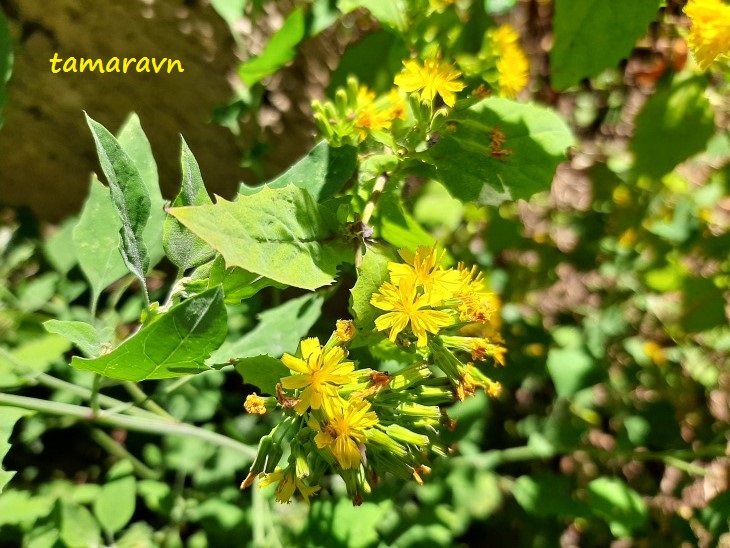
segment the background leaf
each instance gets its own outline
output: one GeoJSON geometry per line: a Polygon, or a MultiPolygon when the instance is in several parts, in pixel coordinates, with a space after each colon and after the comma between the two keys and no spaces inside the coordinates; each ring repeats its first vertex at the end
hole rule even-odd
{"type": "MultiPolygon", "coordinates": [[[[306,155],[285,172],[266,184],[270,188],[283,188],[290,184],[306,190],[320,203],[339,192],[352,175],[356,167],[357,161],[357,149],[352,146],[332,147],[325,141],[321,141],[306,155]]],[[[249,195],[257,193],[264,186],[252,187],[242,184],[239,189],[240,194],[249,195]]]]}
{"type": "Polygon", "coordinates": [[[646,505],[641,497],[621,480],[612,478],[603,477],[591,481],[587,488],[587,499],[591,512],[605,520],[609,525],[612,533],[619,538],[630,537],[632,533],[644,525],[648,517],[648,513],[646,505]]]}
{"type": "Polygon", "coordinates": [[[362,7],[367,9],[380,23],[402,31],[406,29],[408,22],[406,16],[408,12],[408,4],[402,0],[338,0],[337,5],[340,10],[344,13],[348,13],[362,7]]]}
{"type": "MultiPolygon", "coordinates": [[[[0,465],[11,446],[9,440],[16,422],[21,418],[30,414],[30,411],[13,407],[5,406],[0,406],[0,465]]],[[[4,488],[11,479],[15,475],[15,471],[7,471],[0,467],[0,493],[2,493],[4,488]]]]}
{"type": "Polygon", "coordinates": [[[228,267],[236,266],[287,285],[313,290],[334,281],[339,263],[354,261],[354,248],[339,236],[345,231],[338,221],[332,207],[316,204],[308,192],[291,185],[281,189],[265,188],[252,196],[242,196],[235,203],[221,199],[214,205],[174,208],[169,212],[222,255],[228,267]]]}
{"type": "Polygon", "coordinates": [[[111,378],[136,381],[174,377],[196,373],[208,369],[203,362],[223,341],[227,332],[226,315],[222,289],[217,288],[208,290],[173,307],[128,339],[110,353],[95,359],[73,358],[71,365],[79,369],[92,371],[111,378]]]}
{"type": "MultiPolygon", "coordinates": [[[[206,243],[181,224],[174,216],[167,215],[165,220],[163,242],[164,250],[168,257],[178,268],[185,270],[202,264],[211,258],[214,252],[206,243]]],[[[172,207],[212,204],[204,184],[198,163],[184,139],[181,136],[181,159],[182,179],[180,191],[172,203],[172,207]]]]}
{"type": "Polygon", "coordinates": [[[464,202],[475,201],[479,203],[496,205],[506,200],[528,199],[535,193],[549,189],[557,166],[565,157],[566,149],[574,143],[573,136],[563,120],[554,112],[545,108],[501,98],[488,98],[454,115],[455,128],[441,133],[439,141],[424,155],[435,167],[435,175],[454,197],[464,202]],[[495,127],[505,135],[504,149],[510,150],[512,154],[499,158],[491,158],[490,135],[495,127]]]}
{"type": "Polygon", "coordinates": [[[238,75],[249,88],[264,78],[274,73],[295,57],[296,53],[296,47],[306,34],[305,15],[301,8],[295,8],[287,17],[283,26],[270,39],[262,53],[239,66],[238,75]]]}
{"type": "Polygon", "coordinates": [[[636,118],[636,129],[630,147],[635,156],[634,170],[639,174],[649,176],[657,179],[668,173],[681,162],[704,150],[715,131],[714,117],[709,101],[705,96],[707,81],[703,75],[690,78],[675,77],[669,86],[663,86],[648,100],[636,118]]]}
{"type": "Polygon", "coordinates": [[[105,342],[99,332],[91,325],[87,323],[79,321],[64,321],[52,319],[43,323],[45,329],[50,333],[58,334],[67,339],[77,346],[87,357],[95,357],[102,353],[102,344],[105,342]]]}
{"type": "Polygon", "coordinates": [[[112,535],[124,528],[131,519],[134,513],[136,504],[136,482],[131,464],[127,461],[120,461],[109,470],[107,482],[103,484],[99,493],[93,503],[93,512],[106,533],[112,535]]]}
{"type": "Polygon", "coordinates": [[[612,0],[608,2],[601,0],[556,0],[553,22],[555,41],[550,53],[551,69],[551,82],[554,88],[561,90],[579,83],[581,79],[596,76],[604,69],[617,66],[621,59],[628,57],[637,40],[647,32],[649,24],[656,18],[660,0],[612,0]]]}
{"type": "Polygon", "coordinates": [[[369,304],[373,294],[378,291],[383,282],[389,280],[388,262],[396,260],[384,248],[369,246],[364,254],[362,263],[357,270],[357,281],[351,290],[350,309],[357,331],[356,335],[350,346],[355,347],[371,344],[375,340],[382,339],[385,335],[373,331],[375,327],[374,319],[384,312],[369,304]]]}
{"type": "Polygon", "coordinates": [[[113,205],[122,222],[121,232],[121,253],[125,263],[129,269],[140,281],[146,292],[145,275],[149,266],[149,257],[143,239],[143,232],[150,213],[150,198],[145,184],[136,166],[120,145],[114,136],[103,126],[86,115],[87,122],[93,135],[102,169],[108,181],[113,205]]]}

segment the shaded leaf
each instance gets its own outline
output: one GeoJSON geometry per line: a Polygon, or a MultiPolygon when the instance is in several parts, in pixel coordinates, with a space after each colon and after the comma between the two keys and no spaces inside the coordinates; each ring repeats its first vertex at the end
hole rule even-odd
{"type": "Polygon", "coordinates": [[[275,395],[276,391],[276,386],[282,378],[291,374],[285,365],[279,360],[266,355],[259,355],[240,359],[235,366],[236,370],[240,373],[245,383],[253,385],[259,388],[263,394],[275,395]]]}
{"type": "Polygon", "coordinates": [[[73,358],[71,365],[79,369],[93,371],[111,378],[136,381],[174,377],[197,373],[208,369],[203,362],[223,341],[227,332],[226,315],[222,289],[216,288],[208,290],[173,307],[124,342],[110,353],[94,359],[73,358]]]}
{"type": "MultiPolygon", "coordinates": [[[[183,270],[198,266],[213,257],[214,251],[202,240],[181,224],[175,217],[169,215],[165,218],[163,241],[164,250],[170,260],[179,268],[183,270]]],[[[212,204],[204,184],[198,163],[184,139],[181,136],[181,157],[182,179],[180,191],[172,203],[172,207],[212,204]]]]}
{"type": "Polygon", "coordinates": [[[150,198],[145,184],[136,166],[113,135],[103,126],[86,115],[87,122],[94,138],[100,163],[109,185],[113,205],[122,223],[120,231],[122,245],[120,249],[124,261],[128,268],[140,281],[146,292],[145,274],[149,266],[149,258],[143,238],[143,232],[150,213],[150,198]]]}
{"type": "Polygon", "coordinates": [[[591,481],[587,487],[587,500],[591,512],[607,522],[613,534],[620,538],[629,537],[646,523],[648,515],[647,507],[640,495],[619,479],[602,477],[591,481]]]}
{"type": "MultiPolygon", "coordinates": [[[[266,184],[270,188],[283,188],[291,184],[308,191],[317,202],[322,202],[339,192],[352,175],[355,169],[357,161],[357,149],[352,146],[332,147],[325,141],[321,141],[307,154],[285,172],[266,184]]],[[[242,184],[239,189],[240,193],[246,195],[256,194],[264,186],[252,187],[242,184]]],[[[192,204],[179,204],[183,205],[194,205],[192,204]]]]}
{"type": "Polygon", "coordinates": [[[413,250],[420,246],[432,246],[435,240],[413,217],[404,210],[400,197],[395,192],[384,192],[378,204],[377,212],[373,220],[373,224],[381,238],[397,248],[405,248],[413,250]]]}
{"type": "Polygon", "coordinates": [[[435,167],[435,176],[449,191],[451,195],[463,202],[474,201],[481,204],[498,204],[507,200],[528,199],[534,194],[549,189],[558,165],[565,157],[566,149],[574,143],[573,136],[563,120],[554,111],[530,104],[522,104],[508,99],[488,98],[465,110],[454,114],[455,124],[441,134],[438,142],[424,154],[424,158],[435,167]],[[504,136],[503,150],[512,151],[508,156],[492,157],[491,138],[493,129],[501,131],[504,136]]]}
{"type": "Polygon", "coordinates": [[[209,287],[221,286],[223,290],[226,304],[236,304],[254,295],[264,288],[273,286],[283,290],[286,286],[257,274],[250,272],[238,267],[226,268],[224,259],[219,255],[215,259],[211,268],[208,283],[209,287]]]}
{"type": "Polygon", "coordinates": [[[313,290],[333,282],[340,263],[354,261],[354,249],[341,235],[346,231],[338,221],[333,206],[316,204],[308,191],[290,185],[281,189],[265,188],[252,196],[241,196],[235,203],[220,199],[215,205],[173,208],[169,212],[222,255],[228,267],[236,266],[287,285],[313,290]]]}
{"type": "Polygon", "coordinates": [[[584,78],[596,76],[604,69],[617,66],[620,60],[629,56],[637,40],[647,32],[649,24],[656,18],[661,0],[612,0],[608,2],[601,0],[556,0],[553,20],[555,41],[550,53],[551,69],[551,82],[554,88],[561,89],[577,84],[584,78]]]}
{"type": "MultiPolygon", "coordinates": [[[[11,446],[9,439],[16,423],[19,419],[30,414],[31,411],[14,407],[4,406],[0,406],[0,465],[11,446]]],[[[0,467],[0,493],[16,473],[13,471],[7,471],[0,467]]],[[[4,522],[0,517],[0,523],[4,522]]]]}
{"type": "Polygon", "coordinates": [[[314,294],[309,294],[288,301],[276,307],[261,313],[259,322],[255,328],[236,341],[228,341],[220,347],[211,358],[210,362],[217,363],[222,363],[234,358],[255,357],[264,354],[278,358],[285,352],[293,354],[296,350],[300,340],[308,335],[310,329],[320,317],[324,297],[314,294]]]}

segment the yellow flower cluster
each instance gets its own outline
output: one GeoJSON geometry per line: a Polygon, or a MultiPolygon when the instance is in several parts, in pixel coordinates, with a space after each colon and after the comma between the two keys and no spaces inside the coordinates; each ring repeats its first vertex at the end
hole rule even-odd
{"type": "Polygon", "coordinates": [[[689,0],[684,10],[686,15],[690,18],[692,23],[688,40],[688,44],[699,67],[705,71],[718,57],[727,57],[730,53],[730,5],[720,0],[689,0]]]}
{"type": "Polygon", "coordinates": [[[302,339],[296,355],[285,353],[280,360],[292,373],[280,379],[275,396],[249,395],[244,406],[248,412],[261,415],[278,406],[285,416],[260,443],[257,456],[241,488],[247,488],[261,475],[260,487],[276,483],[275,498],[287,503],[297,491],[306,502],[319,491],[323,475],[329,470],[341,475],[355,504],[359,504],[380,476],[390,474],[404,480],[411,478],[421,485],[430,468],[426,464],[429,453],[446,454],[439,441],[440,428],[453,425],[442,406],[472,396],[478,387],[494,398],[500,394],[501,386],[487,377],[473,363],[489,359],[503,366],[505,349],[499,336],[499,302],[496,296],[485,288],[481,273],[460,264],[455,268],[442,268],[444,253],[438,254],[435,248],[420,247],[413,253],[401,249],[402,262],[388,262],[388,278],[371,300],[372,306],[387,311],[375,320],[376,331],[389,331],[391,341],[402,345],[404,351],[414,353],[413,363],[392,374],[357,366],[348,356],[347,345],[357,338],[354,322],[339,319],[330,338],[323,346],[317,337],[302,339]],[[283,467],[279,466],[285,447],[289,448],[289,463],[283,467]],[[433,376],[432,368],[440,369],[445,375],[433,376]]]}
{"type": "Polygon", "coordinates": [[[513,27],[507,23],[489,31],[488,35],[490,39],[493,53],[496,57],[496,67],[499,75],[498,82],[500,96],[514,98],[527,84],[529,80],[529,61],[519,43],[519,36],[513,27]]]}
{"type": "Polygon", "coordinates": [[[319,129],[333,146],[340,146],[344,144],[357,145],[365,140],[370,135],[389,130],[395,120],[405,120],[406,105],[404,100],[395,88],[387,94],[379,96],[365,85],[360,85],[355,78],[349,78],[346,88],[339,88],[336,92],[334,102],[326,102],[314,101],[312,105],[314,113],[314,117],[319,129]]]}

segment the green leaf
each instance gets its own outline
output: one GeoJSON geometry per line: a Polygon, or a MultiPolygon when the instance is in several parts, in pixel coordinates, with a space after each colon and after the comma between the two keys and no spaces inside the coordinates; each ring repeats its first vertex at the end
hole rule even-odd
{"type": "Polygon", "coordinates": [[[305,14],[301,8],[296,8],[288,15],[282,27],[272,36],[261,55],[253,58],[239,66],[238,75],[249,88],[264,78],[274,73],[294,58],[296,54],[296,47],[306,34],[305,14]]]}
{"type": "Polygon", "coordinates": [[[134,513],[136,504],[136,480],[132,472],[132,465],[127,461],[119,461],[109,472],[107,482],[102,486],[99,494],[93,504],[93,512],[104,530],[109,536],[123,529],[131,519],[134,513]]]}
{"type": "Polygon", "coordinates": [[[375,326],[374,319],[384,312],[369,304],[373,294],[378,291],[382,283],[389,280],[388,262],[396,260],[381,247],[368,246],[361,265],[357,268],[357,281],[351,290],[350,309],[357,330],[356,335],[352,342],[352,348],[373,343],[375,339],[382,339],[384,335],[374,333],[375,326]]]}
{"type": "Polygon", "coordinates": [[[118,133],[118,142],[137,168],[140,176],[146,187],[150,201],[150,210],[148,219],[143,231],[143,240],[148,252],[151,267],[155,266],[164,256],[162,242],[163,226],[166,216],[164,209],[165,202],[160,190],[158,172],[149,141],[141,127],[139,118],[136,113],[132,113],[124,123],[118,133]]]}
{"type": "Polygon", "coordinates": [[[73,230],[80,220],[76,217],[70,217],[63,222],[53,234],[53,235],[44,242],[43,249],[45,256],[58,273],[65,275],[78,263],[73,240],[73,230]]]}
{"type": "Polygon", "coordinates": [[[681,324],[685,331],[693,333],[704,331],[720,326],[727,326],[727,321],[725,313],[725,303],[724,292],[715,285],[711,279],[703,278],[686,278],[683,283],[682,291],[683,305],[683,312],[681,324]]]}
{"type": "Polygon", "coordinates": [[[375,18],[381,23],[404,32],[408,26],[408,21],[406,15],[408,12],[408,4],[402,0],[338,0],[337,5],[341,12],[345,14],[360,8],[366,8],[371,14],[375,18]]]}
{"type": "MultiPolygon", "coordinates": [[[[185,270],[198,266],[212,258],[214,252],[206,243],[191,232],[172,216],[168,215],[165,219],[163,241],[164,250],[168,257],[178,268],[185,270]]],[[[212,204],[204,184],[198,163],[182,136],[181,155],[182,181],[180,191],[172,203],[172,207],[212,204]]]]}
{"type": "Polygon", "coordinates": [[[241,196],[237,202],[229,202],[221,198],[215,205],[173,208],[169,212],[223,256],[228,267],[236,266],[287,285],[313,290],[334,282],[339,263],[354,261],[354,249],[341,235],[346,231],[338,221],[333,207],[328,204],[318,205],[307,191],[291,185],[281,189],[266,188],[251,196],[241,196]]]}
{"type": "Polygon", "coordinates": [[[149,257],[143,239],[143,232],[150,213],[150,198],[145,184],[136,166],[113,135],[103,126],[86,115],[87,122],[93,135],[102,169],[109,184],[113,205],[122,222],[120,232],[122,244],[120,250],[125,263],[130,271],[138,278],[146,292],[145,274],[149,266],[149,257]]]}
{"type": "Polygon", "coordinates": [[[203,362],[223,341],[227,332],[226,315],[222,289],[216,288],[208,290],[173,307],[124,342],[110,353],[95,359],[73,358],[71,365],[79,369],[93,371],[111,378],[136,381],[174,377],[197,373],[208,369],[203,362]]]}
{"type": "Polygon", "coordinates": [[[647,520],[648,514],[647,508],[642,498],[621,480],[603,477],[591,481],[587,487],[587,501],[590,511],[607,522],[612,532],[616,537],[625,538],[632,536],[632,533],[644,526],[647,520]]]}
{"type": "MultiPolygon", "coordinates": [[[[352,175],[356,167],[357,159],[357,148],[350,146],[332,147],[325,141],[321,141],[306,155],[285,172],[266,184],[270,188],[283,188],[291,184],[308,191],[316,201],[320,203],[338,193],[352,175]]],[[[249,195],[254,194],[261,190],[264,186],[252,187],[242,184],[239,189],[240,194],[249,195]]]]}
{"type": "Polygon", "coordinates": [[[434,238],[409,214],[403,208],[400,197],[395,192],[384,192],[380,199],[376,214],[373,220],[373,224],[381,238],[397,248],[407,248],[413,250],[420,246],[426,246],[431,247],[434,243],[434,238]]]}
{"type": "Polygon", "coordinates": [[[705,76],[686,77],[675,76],[670,85],[659,89],[646,103],[636,118],[634,137],[629,147],[635,156],[634,170],[639,174],[658,179],[671,171],[680,163],[705,149],[715,130],[714,116],[705,92],[707,88],[707,80],[705,76]]]}
{"type": "Polygon", "coordinates": [[[255,386],[259,388],[263,394],[275,395],[276,391],[276,386],[282,377],[291,375],[286,366],[279,360],[266,355],[260,355],[241,359],[236,363],[235,367],[242,377],[244,382],[255,386]]]}
{"type": "Polygon", "coordinates": [[[71,347],[71,343],[63,337],[53,334],[49,334],[34,337],[14,348],[10,353],[10,360],[0,355],[0,386],[15,386],[23,383],[19,375],[35,372],[46,372],[53,363],[60,360],[71,347]],[[21,371],[13,361],[23,364],[21,371]]]}
{"type": "Polygon", "coordinates": [[[572,348],[553,348],[549,350],[547,361],[547,369],[554,384],[558,397],[568,397],[583,389],[600,381],[600,371],[592,356],[582,347],[572,348]]]}
{"type": "Polygon", "coordinates": [[[75,547],[98,546],[100,545],[101,538],[99,526],[93,516],[85,507],[68,502],[60,499],[57,503],[60,507],[61,520],[60,537],[65,546],[75,547]]]}
{"type": "Polygon", "coordinates": [[[237,304],[244,300],[249,298],[257,293],[263,288],[272,286],[281,289],[287,288],[286,286],[257,274],[250,272],[238,267],[226,268],[224,260],[221,255],[217,256],[212,265],[208,282],[209,287],[221,286],[223,290],[226,304],[237,304]]]}
{"type": "Polygon", "coordinates": [[[604,69],[617,66],[620,60],[629,56],[637,40],[647,32],[649,24],[656,19],[661,0],[612,0],[608,2],[601,0],[556,0],[553,22],[555,41],[550,53],[551,69],[551,82],[554,88],[561,90],[579,83],[581,79],[596,76],[604,69]]]}
{"type": "Polygon", "coordinates": [[[230,27],[234,26],[236,22],[244,16],[244,10],[249,0],[211,0],[210,4],[214,9],[226,22],[230,27]]]}
{"type": "MultiPolygon", "coordinates": [[[[0,465],[8,452],[11,446],[9,439],[16,423],[19,419],[30,414],[32,411],[6,406],[0,406],[0,465]]],[[[7,471],[0,467],[0,493],[16,473],[13,471],[7,471]]],[[[0,524],[2,520],[0,517],[0,524]]]]}
{"type": "Polygon", "coordinates": [[[10,78],[12,72],[13,60],[12,42],[8,22],[1,10],[0,13],[0,129],[3,125],[2,111],[7,99],[6,85],[10,78]]]}
{"type": "Polygon", "coordinates": [[[454,129],[441,132],[439,141],[423,155],[435,168],[435,175],[454,197],[464,202],[474,201],[478,203],[496,205],[506,200],[529,199],[533,194],[549,189],[558,165],[565,157],[566,149],[574,143],[573,136],[563,120],[553,111],[545,108],[501,98],[488,98],[465,110],[454,114],[454,129]],[[491,133],[494,128],[500,131],[506,136],[502,150],[510,150],[511,154],[497,158],[491,156],[491,133]]]}
{"type": "Polygon", "coordinates": [[[260,321],[254,329],[240,338],[233,342],[227,342],[216,351],[209,362],[222,363],[234,358],[255,357],[264,354],[278,358],[285,352],[293,354],[296,350],[300,340],[308,335],[310,329],[320,317],[324,297],[315,294],[311,294],[292,299],[260,314],[260,321]]]}
{"type": "Polygon", "coordinates": [[[547,517],[551,516],[568,517],[585,516],[585,506],[571,497],[570,481],[568,477],[551,474],[538,474],[530,476],[522,476],[517,479],[512,491],[515,498],[520,505],[527,513],[538,516],[547,517]]]}
{"type": "Polygon", "coordinates": [[[102,345],[105,341],[93,326],[87,323],[79,321],[64,321],[53,319],[43,322],[45,330],[51,333],[58,334],[72,342],[75,345],[88,357],[95,357],[100,355],[102,350],[102,345]]]}
{"type": "Polygon", "coordinates": [[[105,288],[129,272],[120,253],[119,246],[121,222],[115,212],[110,197],[109,190],[94,175],[90,183],[90,190],[77,224],[73,231],[72,237],[81,270],[91,285],[94,301],[105,288]]]}

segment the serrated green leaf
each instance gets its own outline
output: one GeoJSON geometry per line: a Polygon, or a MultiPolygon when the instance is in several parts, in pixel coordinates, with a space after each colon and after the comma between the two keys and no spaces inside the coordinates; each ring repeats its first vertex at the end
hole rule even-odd
{"type": "Polygon", "coordinates": [[[293,354],[296,350],[300,340],[308,335],[310,329],[320,317],[324,297],[315,294],[311,294],[292,299],[260,314],[260,321],[254,329],[234,342],[227,342],[214,353],[209,362],[214,363],[222,363],[234,358],[254,357],[264,354],[278,358],[285,352],[293,354]]]}
{"type": "Polygon", "coordinates": [[[154,267],[164,256],[164,252],[162,244],[163,226],[166,216],[164,209],[165,201],[161,193],[157,168],[149,141],[142,128],[137,113],[131,113],[117,134],[118,143],[136,166],[140,176],[146,187],[150,201],[149,217],[143,231],[143,240],[147,249],[150,263],[150,267],[154,267]]]}
{"type": "MultiPolygon", "coordinates": [[[[290,184],[306,190],[320,203],[339,192],[352,175],[355,169],[357,161],[357,149],[352,146],[332,147],[325,141],[321,141],[306,155],[285,172],[266,184],[270,188],[283,188],[290,184]]],[[[238,191],[244,195],[253,195],[265,187],[252,187],[242,184],[238,191]]]]}
{"type": "Polygon", "coordinates": [[[90,512],[83,506],[77,505],[60,499],[57,504],[60,506],[61,524],[60,533],[60,540],[67,546],[76,547],[99,546],[101,543],[101,532],[98,524],[90,512]]]}
{"type": "Polygon", "coordinates": [[[545,108],[501,98],[487,98],[466,110],[454,114],[454,129],[442,132],[439,141],[428,151],[424,153],[424,158],[435,167],[435,175],[454,197],[464,202],[474,201],[478,203],[496,205],[506,200],[529,199],[533,194],[549,189],[558,165],[565,157],[566,149],[574,143],[573,136],[563,120],[553,111],[545,108]],[[504,134],[503,150],[507,150],[511,153],[497,158],[491,156],[491,131],[496,128],[504,134]]]}
{"type": "Polygon", "coordinates": [[[659,89],[644,105],[635,120],[636,129],[630,147],[635,156],[634,170],[639,174],[658,179],[671,171],[680,163],[705,149],[715,130],[714,116],[705,92],[707,85],[706,77],[700,76],[689,78],[682,76],[675,76],[670,85],[659,89]]]}
{"type": "Polygon", "coordinates": [[[647,32],[649,24],[656,18],[661,0],[612,0],[608,2],[601,0],[556,0],[553,22],[555,41],[550,53],[551,67],[551,82],[554,88],[560,90],[579,83],[581,79],[596,76],[604,69],[617,66],[620,60],[628,57],[637,40],[647,32]]]}
{"type": "Polygon", "coordinates": [[[339,10],[344,14],[351,12],[359,8],[366,8],[380,23],[402,31],[407,30],[408,24],[406,15],[408,12],[408,4],[402,0],[338,0],[337,5],[339,10]]]}
{"type": "Polygon", "coordinates": [[[350,309],[357,330],[356,335],[350,346],[355,347],[371,344],[376,339],[382,339],[384,335],[374,333],[375,326],[374,319],[383,312],[369,304],[373,294],[378,291],[383,282],[388,281],[389,273],[387,266],[388,262],[395,260],[390,253],[386,252],[384,248],[368,247],[363,257],[363,261],[357,270],[357,281],[351,290],[350,309]]]}
{"type": "Polygon", "coordinates": [[[129,272],[125,264],[119,249],[121,222],[112,205],[109,190],[94,175],[91,179],[89,193],[72,236],[80,267],[90,284],[95,300],[106,287],[129,272]]]}
{"type": "MultiPolygon", "coordinates": [[[[19,419],[32,413],[31,411],[7,406],[0,406],[0,465],[11,446],[9,439],[16,423],[19,419]]],[[[0,493],[16,473],[13,471],[7,471],[0,467],[0,493]]],[[[1,524],[3,519],[0,519],[1,524]]]]}
{"type": "Polygon", "coordinates": [[[276,384],[279,383],[281,378],[290,375],[289,371],[280,360],[274,358],[267,355],[259,355],[238,360],[235,366],[236,369],[242,377],[244,382],[255,386],[259,388],[263,394],[268,394],[272,395],[276,394],[276,384]]]}
{"type": "MultiPolygon", "coordinates": [[[[198,266],[211,259],[215,252],[202,240],[185,227],[173,216],[167,215],[164,225],[163,242],[164,250],[168,257],[178,268],[185,270],[198,266]]],[[[181,136],[181,157],[182,179],[180,191],[172,203],[172,207],[203,205],[212,203],[204,184],[198,163],[184,139],[181,136]]]]}
{"type": "Polygon", "coordinates": [[[301,8],[295,8],[287,17],[283,26],[271,38],[261,54],[240,65],[238,69],[238,75],[246,85],[250,87],[264,78],[274,73],[294,58],[296,54],[296,47],[306,34],[305,14],[301,8]]]}
{"type": "Polygon", "coordinates": [[[648,515],[647,507],[640,495],[622,481],[617,479],[603,477],[591,481],[587,487],[587,501],[590,511],[607,522],[612,532],[616,537],[623,538],[630,537],[634,531],[642,527],[646,523],[648,515]]]}
{"type": "Polygon", "coordinates": [[[52,319],[43,323],[45,329],[50,333],[58,334],[67,339],[77,346],[87,357],[98,357],[102,350],[102,345],[105,341],[93,326],[87,323],[79,321],[64,321],[52,319]]]}
{"type": "Polygon", "coordinates": [[[339,263],[354,261],[354,248],[341,236],[345,231],[336,218],[336,212],[327,204],[318,205],[307,191],[291,185],[281,189],[266,188],[251,196],[240,196],[236,203],[221,199],[214,205],[172,208],[169,212],[223,256],[228,267],[236,266],[287,285],[313,290],[334,281],[339,263]]]}
{"type": "Polygon", "coordinates": [[[124,528],[131,519],[134,513],[136,504],[136,480],[132,472],[132,468],[128,461],[120,461],[109,471],[107,482],[103,485],[93,504],[93,512],[106,533],[112,535],[124,528]]]}
{"type": "Polygon", "coordinates": [[[146,292],[145,275],[149,266],[149,258],[146,246],[143,240],[143,233],[150,214],[150,197],[146,186],[136,166],[113,135],[103,126],[86,115],[86,119],[93,136],[101,166],[109,185],[113,205],[123,225],[120,230],[121,240],[121,253],[127,267],[139,280],[146,292]]]}
{"type": "Polygon", "coordinates": [[[273,286],[283,290],[286,286],[257,274],[250,272],[238,267],[226,268],[224,259],[219,255],[215,259],[211,268],[208,283],[209,287],[221,286],[223,290],[226,304],[236,304],[254,295],[264,288],[273,286]]]}
{"type": "Polygon", "coordinates": [[[48,260],[60,275],[66,275],[78,262],[73,240],[73,230],[80,220],[74,216],[67,219],[61,224],[51,237],[46,240],[43,245],[43,251],[48,260]]]}
{"type": "Polygon", "coordinates": [[[71,365],[79,369],[93,371],[111,378],[136,381],[174,377],[196,373],[207,370],[204,361],[224,341],[227,330],[226,313],[222,290],[217,288],[208,290],[173,307],[150,324],[125,341],[110,353],[95,359],[73,358],[71,365]]]}

